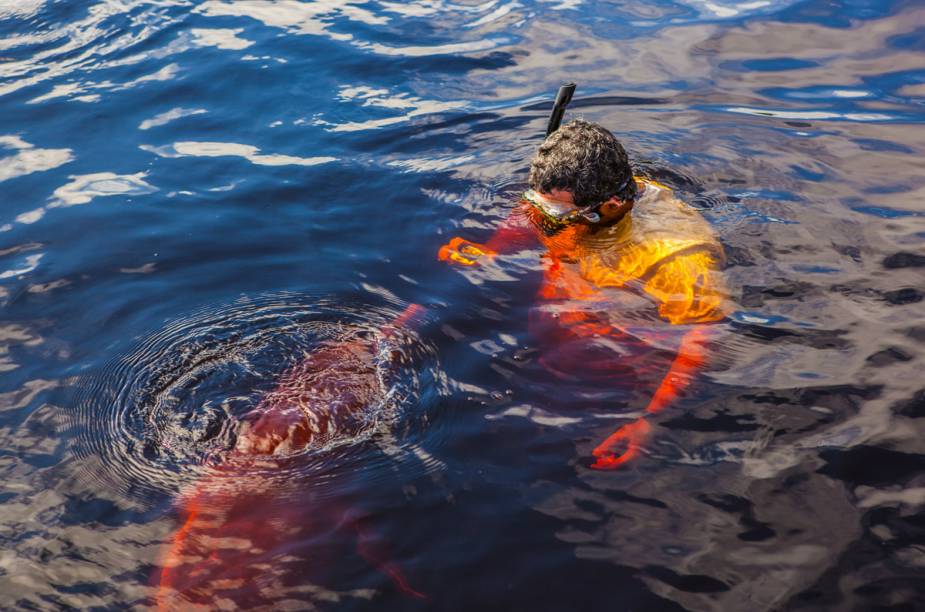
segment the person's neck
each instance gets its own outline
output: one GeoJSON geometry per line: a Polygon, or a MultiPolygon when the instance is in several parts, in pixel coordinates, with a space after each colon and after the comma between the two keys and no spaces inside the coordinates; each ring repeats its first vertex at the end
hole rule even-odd
{"type": "Polygon", "coordinates": [[[601,216],[601,221],[594,225],[598,227],[610,227],[618,223],[627,217],[632,210],[635,204],[634,200],[623,201],[618,205],[611,207],[603,207],[599,213],[601,216]]]}

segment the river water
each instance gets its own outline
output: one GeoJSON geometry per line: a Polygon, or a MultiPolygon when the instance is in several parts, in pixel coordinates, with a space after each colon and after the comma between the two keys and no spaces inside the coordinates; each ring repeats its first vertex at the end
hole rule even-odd
{"type": "Polygon", "coordinates": [[[704,1],[475,0],[239,0],[0,0],[0,606],[4,609],[118,609],[156,605],[165,548],[181,527],[188,493],[234,448],[237,424],[292,364],[321,345],[374,336],[409,304],[424,304],[427,315],[390,348],[397,356],[360,432],[241,474],[257,506],[267,500],[267,522],[282,521],[268,544],[226,529],[227,541],[265,548],[246,580],[196,595],[199,604],[280,609],[798,610],[924,609],[925,559],[925,352],[925,250],[925,5],[911,0],[704,1]],[[676,405],[653,418],[653,437],[642,456],[615,472],[589,469],[591,448],[646,407],[653,385],[554,380],[543,370],[527,322],[542,270],[535,253],[474,270],[438,263],[437,248],[455,234],[482,241],[516,202],[557,87],[568,80],[580,85],[568,115],[601,122],[623,141],[639,171],[672,187],[710,222],[724,244],[733,309],[706,369],[676,405]]]}

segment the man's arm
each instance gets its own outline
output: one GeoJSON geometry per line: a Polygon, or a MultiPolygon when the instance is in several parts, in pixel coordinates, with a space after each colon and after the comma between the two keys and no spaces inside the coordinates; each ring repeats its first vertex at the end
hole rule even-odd
{"type": "Polygon", "coordinates": [[[524,213],[520,205],[512,210],[508,216],[496,229],[488,241],[483,244],[472,242],[460,237],[455,237],[441,247],[438,253],[438,260],[443,261],[454,262],[469,266],[473,265],[483,256],[492,257],[499,254],[512,253],[532,246],[536,241],[536,232],[524,213]]]}
{"type": "Polygon", "coordinates": [[[698,324],[682,336],[675,359],[645,409],[646,415],[618,429],[594,449],[595,463],[591,466],[598,469],[614,469],[638,454],[651,429],[646,417],[663,410],[674,402],[708,363],[707,343],[715,334],[709,323],[724,319],[725,287],[715,259],[709,252],[697,252],[670,260],[662,265],[646,284],[645,291],[660,300],[659,314],[673,324],[698,324]]]}
{"type": "Polygon", "coordinates": [[[672,324],[698,324],[682,337],[675,360],[654,395],[646,411],[652,414],[662,410],[688,386],[696,373],[706,366],[708,354],[705,344],[712,334],[707,323],[723,320],[727,292],[716,259],[711,252],[704,250],[683,255],[663,264],[645,285],[645,291],[660,300],[659,314],[672,324]]]}
{"type": "Polygon", "coordinates": [[[696,375],[708,362],[708,353],[705,344],[712,335],[712,330],[707,326],[697,326],[683,336],[675,358],[666,374],[646,408],[646,412],[652,414],[657,413],[664,409],[688,387],[696,375]]]}

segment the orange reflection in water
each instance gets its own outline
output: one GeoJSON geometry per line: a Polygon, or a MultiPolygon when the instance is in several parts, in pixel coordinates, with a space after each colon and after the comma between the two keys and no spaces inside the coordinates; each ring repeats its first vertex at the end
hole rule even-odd
{"type": "Polygon", "coordinates": [[[298,491],[280,484],[279,480],[256,476],[243,461],[228,469],[217,471],[199,481],[181,505],[182,525],[173,535],[161,560],[156,596],[158,610],[184,610],[199,606],[211,610],[227,600],[242,608],[271,605],[282,599],[312,599],[336,596],[322,587],[333,577],[328,568],[337,568],[337,575],[350,566],[351,552],[344,548],[352,541],[358,556],[352,561],[358,572],[363,570],[361,563],[367,563],[389,578],[398,591],[409,597],[426,598],[412,587],[397,563],[392,561],[387,543],[377,536],[368,519],[358,515],[359,510],[346,500],[324,498],[311,490],[298,491]]]}
{"type": "MultiPolygon", "coordinates": [[[[382,392],[376,369],[379,346],[375,340],[357,339],[323,345],[282,376],[276,388],[265,396],[240,431],[236,448],[224,463],[199,480],[181,497],[180,512],[184,524],[174,533],[163,556],[157,582],[156,602],[159,610],[221,607],[227,601],[241,607],[269,605],[283,597],[303,599],[318,595],[324,588],[306,586],[313,578],[323,585],[326,568],[343,566],[343,539],[354,540],[358,555],[390,578],[396,589],[409,597],[424,598],[423,594],[411,587],[398,565],[390,559],[388,548],[349,500],[324,498],[309,484],[272,477],[272,470],[291,468],[298,459],[297,451],[312,445],[322,445],[334,437],[360,435],[367,422],[363,414],[382,392]]],[[[386,339],[399,329],[420,322],[424,309],[414,304],[381,332],[386,339]]]]}

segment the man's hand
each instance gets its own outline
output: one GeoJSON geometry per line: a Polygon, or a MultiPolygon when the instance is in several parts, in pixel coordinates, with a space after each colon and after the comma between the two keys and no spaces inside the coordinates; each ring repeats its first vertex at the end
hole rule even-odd
{"type": "Polygon", "coordinates": [[[454,237],[446,244],[441,247],[438,253],[438,260],[454,262],[464,265],[469,266],[476,264],[479,258],[483,256],[494,257],[497,253],[481,244],[471,242],[460,237],[454,237]]]}
{"type": "MultiPolygon", "coordinates": [[[[685,388],[689,386],[697,372],[706,364],[706,354],[705,342],[710,339],[712,333],[708,327],[698,326],[686,333],[683,337],[675,359],[652,398],[645,411],[649,415],[660,413],[674,402],[685,388]]],[[[597,460],[591,467],[595,469],[616,469],[639,454],[640,449],[650,434],[651,426],[644,416],[619,428],[592,451],[597,460]]]]}
{"type": "Polygon", "coordinates": [[[649,434],[651,427],[644,418],[640,418],[635,421],[622,426],[594,449],[592,453],[596,458],[595,462],[590,468],[604,470],[615,469],[636,456],[649,434]]]}

